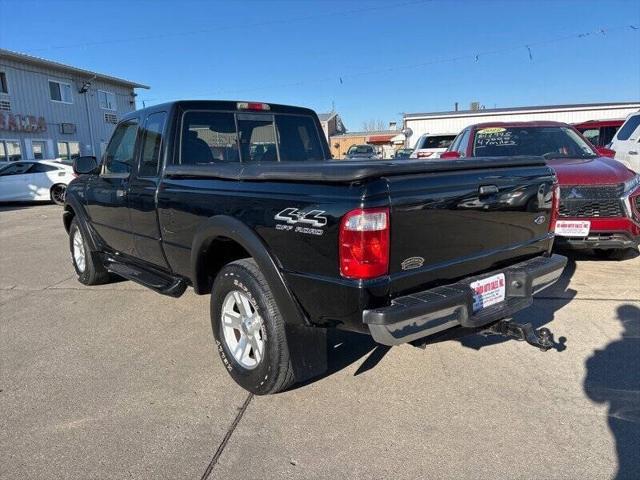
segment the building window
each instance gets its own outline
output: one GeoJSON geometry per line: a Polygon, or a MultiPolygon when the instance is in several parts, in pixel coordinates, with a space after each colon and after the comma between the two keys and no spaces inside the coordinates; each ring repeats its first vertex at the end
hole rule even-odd
{"type": "Polygon", "coordinates": [[[8,88],[6,74],[5,72],[0,72],[0,93],[7,94],[8,94],[8,88]]]}
{"type": "Polygon", "coordinates": [[[80,156],[80,146],[79,142],[57,142],[58,153],[58,157],[62,159],[71,161],[80,156]]]}
{"type": "Polygon", "coordinates": [[[9,100],[0,100],[0,110],[7,111],[11,111],[11,104],[9,100]]]}
{"type": "Polygon", "coordinates": [[[49,80],[50,99],[55,102],[68,103],[73,103],[71,88],[71,84],[55,81],[49,80]]]}
{"type": "Polygon", "coordinates": [[[110,110],[117,110],[116,103],[116,99],[115,94],[107,91],[98,90],[98,97],[100,108],[110,110]]]}
{"type": "Polygon", "coordinates": [[[15,161],[22,160],[21,146],[19,141],[4,140],[0,140],[0,161],[15,161]]]}
{"type": "Polygon", "coordinates": [[[36,160],[41,160],[45,158],[46,156],[46,142],[44,141],[32,141],[32,148],[33,158],[36,160]]]}

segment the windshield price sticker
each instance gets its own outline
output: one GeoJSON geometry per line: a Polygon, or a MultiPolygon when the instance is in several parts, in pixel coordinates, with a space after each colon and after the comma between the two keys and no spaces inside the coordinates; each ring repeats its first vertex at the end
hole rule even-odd
{"type": "Polygon", "coordinates": [[[501,302],[505,300],[505,295],[506,291],[505,284],[505,275],[503,273],[472,282],[470,286],[474,293],[473,296],[473,309],[474,313],[487,307],[501,302]]]}
{"type": "Polygon", "coordinates": [[[572,237],[584,237],[588,236],[590,229],[590,221],[557,221],[555,228],[555,234],[559,236],[572,237]]]}

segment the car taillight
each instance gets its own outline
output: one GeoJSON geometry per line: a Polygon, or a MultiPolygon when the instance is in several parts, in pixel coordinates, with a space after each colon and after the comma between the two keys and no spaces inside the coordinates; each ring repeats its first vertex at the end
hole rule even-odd
{"type": "Polygon", "coordinates": [[[371,209],[358,209],[348,212],[341,220],[339,235],[339,247],[340,271],[342,276],[353,279],[369,279],[388,274],[390,233],[388,208],[373,208],[371,209]]]}
{"type": "Polygon", "coordinates": [[[432,154],[432,152],[417,152],[416,156],[418,157],[416,158],[427,158],[431,156],[432,154]]]}
{"type": "Polygon", "coordinates": [[[552,197],[550,217],[549,230],[552,233],[555,229],[555,225],[559,214],[560,200],[560,188],[557,183],[552,186],[552,197]]]}

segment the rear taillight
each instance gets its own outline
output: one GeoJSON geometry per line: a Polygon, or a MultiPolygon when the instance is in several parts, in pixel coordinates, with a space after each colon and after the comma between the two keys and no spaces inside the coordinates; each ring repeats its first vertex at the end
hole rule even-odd
{"type": "Polygon", "coordinates": [[[555,225],[559,215],[560,199],[560,188],[557,183],[552,186],[552,197],[550,217],[549,230],[551,232],[555,231],[555,225]]]}
{"type": "Polygon", "coordinates": [[[431,156],[432,154],[432,152],[417,152],[416,156],[418,157],[416,158],[427,158],[431,156]]]}
{"type": "Polygon", "coordinates": [[[389,208],[374,208],[372,209],[357,209],[349,212],[343,217],[340,225],[339,242],[340,272],[343,277],[355,279],[369,279],[388,274],[389,258],[390,229],[389,224],[389,208]]]}

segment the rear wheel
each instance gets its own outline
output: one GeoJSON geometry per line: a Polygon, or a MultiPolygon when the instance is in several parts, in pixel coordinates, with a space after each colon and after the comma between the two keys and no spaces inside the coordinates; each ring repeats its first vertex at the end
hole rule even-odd
{"type": "Polygon", "coordinates": [[[66,185],[62,184],[56,184],[51,187],[50,191],[50,195],[51,201],[58,205],[63,205],[65,200],[66,189],[66,185]]]}
{"type": "Polygon", "coordinates": [[[110,277],[108,272],[100,262],[96,260],[96,256],[89,248],[78,222],[77,218],[74,218],[71,223],[69,233],[71,257],[74,268],[78,276],[78,280],[85,285],[96,285],[106,283],[110,277]]]}
{"type": "Polygon", "coordinates": [[[234,380],[243,388],[258,395],[275,393],[287,389],[295,380],[285,332],[284,321],[265,278],[253,259],[242,259],[228,264],[220,271],[214,283],[211,298],[211,321],[217,349],[226,369],[234,380]]]}

